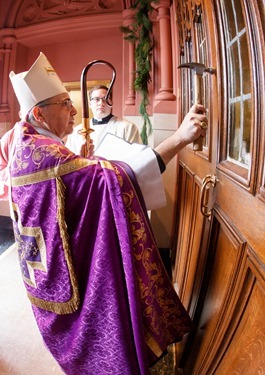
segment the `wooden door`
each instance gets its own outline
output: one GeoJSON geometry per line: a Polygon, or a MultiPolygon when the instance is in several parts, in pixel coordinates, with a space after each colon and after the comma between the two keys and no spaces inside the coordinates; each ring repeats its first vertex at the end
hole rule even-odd
{"type": "MultiPolygon", "coordinates": [[[[190,146],[181,152],[178,167],[175,236],[173,247],[173,280],[179,295],[194,321],[196,329],[178,348],[178,365],[185,374],[218,374],[222,375],[233,374],[247,375],[265,373],[265,323],[264,319],[265,303],[265,148],[265,90],[264,75],[265,47],[264,43],[265,21],[264,0],[176,0],[176,13],[180,50],[179,63],[199,62],[216,69],[216,73],[203,75],[203,101],[208,110],[209,128],[202,152],[194,152],[190,146]]],[[[181,113],[186,113],[193,100],[193,71],[184,68],[180,72],[182,92],[181,113]]]]}

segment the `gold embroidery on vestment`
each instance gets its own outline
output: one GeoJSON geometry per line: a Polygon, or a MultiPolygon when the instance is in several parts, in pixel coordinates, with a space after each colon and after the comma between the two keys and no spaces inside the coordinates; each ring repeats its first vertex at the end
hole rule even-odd
{"type": "Polygon", "coordinates": [[[71,252],[69,244],[69,236],[67,230],[67,225],[65,219],[65,186],[61,178],[56,178],[57,192],[57,199],[58,203],[57,218],[59,226],[65,257],[67,263],[71,281],[71,285],[73,292],[71,299],[63,307],[59,313],[62,314],[69,313],[77,310],[80,302],[79,292],[78,288],[78,284],[74,268],[73,263],[71,252]]]}
{"type": "Polygon", "coordinates": [[[99,161],[101,166],[103,167],[101,168],[111,169],[109,170],[114,170],[114,166],[113,165],[110,161],[106,160],[101,160],[101,158],[99,161]]]}
{"type": "Polygon", "coordinates": [[[157,357],[160,357],[163,353],[163,351],[159,345],[156,341],[149,333],[145,332],[145,340],[150,349],[154,352],[157,357]]]}
{"type": "Polygon", "coordinates": [[[25,185],[38,183],[62,176],[81,169],[87,166],[92,165],[98,164],[98,160],[90,160],[77,158],[69,162],[37,172],[36,172],[21,176],[13,177],[11,179],[12,186],[16,187],[25,185]]]}
{"type": "MultiPolygon", "coordinates": [[[[146,317],[150,325],[145,330],[145,342],[158,358],[162,355],[163,351],[155,338],[161,336],[161,331],[168,342],[172,342],[173,338],[168,328],[172,323],[172,317],[178,315],[178,309],[174,300],[169,298],[169,290],[164,286],[167,275],[161,259],[161,265],[153,260],[153,251],[157,252],[156,256],[160,257],[156,246],[148,247],[146,243],[147,239],[147,235],[153,239],[153,243],[156,243],[151,230],[149,230],[150,224],[147,220],[146,214],[142,211],[138,214],[132,209],[135,198],[139,203],[139,198],[132,186],[132,190],[123,194],[123,198],[129,218],[131,236],[134,249],[134,254],[136,265],[136,270],[140,268],[145,276],[141,277],[137,271],[138,286],[140,294],[140,298],[143,303],[144,308],[142,311],[143,316],[146,317]]],[[[124,171],[129,178],[128,174],[124,171]]]]}
{"type": "MultiPolygon", "coordinates": [[[[38,250],[40,253],[40,261],[32,261],[26,260],[27,267],[30,277],[28,278],[22,273],[24,281],[29,285],[35,288],[37,287],[35,279],[34,270],[39,270],[47,273],[47,268],[46,247],[42,231],[40,227],[33,227],[35,228],[27,227],[23,227],[21,220],[21,216],[19,211],[19,207],[13,203],[12,206],[14,212],[16,212],[18,218],[17,223],[19,231],[19,235],[16,235],[16,241],[18,244],[18,246],[21,250],[21,255],[20,253],[21,258],[26,258],[27,253],[33,253],[37,254],[38,250]],[[21,236],[27,236],[35,238],[37,246],[37,249],[32,244],[25,242],[21,236]]],[[[13,213],[14,217],[16,215],[13,213]]]]}
{"type": "Polygon", "coordinates": [[[60,232],[60,236],[62,240],[62,244],[66,262],[68,267],[71,286],[72,292],[72,296],[68,301],[64,302],[58,302],[46,301],[42,299],[32,296],[28,291],[29,298],[32,304],[45,310],[53,312],[57,314],[67,314],[75,312],[78,309],[80,301],[78,286],[77,280],[73,264],[69,242],[69,236],[67,230],[67,224],[66,226],[64,211],[65,213],[65,187],[60,177],[56,178],[57,196],[57,219],[59,226],[60,232]]]}
{"type": "MultiPolygon", "coordinates": [[[[28,290],[27,293],[28,297],[33,305],[42,309],[53,312],[57,314],[67,314],[75,312],[78,308],[80,301],[77,281],[74,269],[69,245],[67,229],[64,214],[64,193],[65,187],[60,177],[56,178],[57,194],[57,218],[59,225],[65,259],[68,267],[72,293],[71,298],[65,302],[57,302],[49,301],[33,296],[28,290]]],[[[26,254],[30,252],[40,252],[40,261],[35,261],[25,260],[29,274],[29,278],[25,276],[24,272],[22,272],[22,277],[26,284],[37,289],[34,272],[36,269],[47,273],[47,252],[45,242],[42,231],[40,227],[23,227],[21,221],[21,217],[18,205],[12,202],[13,213],[12,211],[12,217],[17,223],[19,232],[16,236],[16,241],[21,251],[20,255],[22,259],[26,259],[26,254]],[[35,238],[37,245],[37,249],[31,244],[23,240],[22,236],[30,236],[35,238]]]]}

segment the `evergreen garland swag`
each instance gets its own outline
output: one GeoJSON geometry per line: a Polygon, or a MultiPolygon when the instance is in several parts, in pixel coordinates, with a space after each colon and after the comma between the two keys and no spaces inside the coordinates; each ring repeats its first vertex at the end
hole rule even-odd
{"type": "Polygon", "coordinates": [[[157,3],[159,0],[152,1],[148,0],[136,0],[134,4],[130,9],[135,9],[134,23],[130,27],[121,26],[120,29],[125,35],[124,39],[136,45],[135,52],[135,56],[136,66],[134,86],[136,91],[140,93],[142,98],[139,109],[139,112],[142,117],[144,122],[142,127],[141,136],[143,144],[147,145],[148,141],[148,136],[152,135],[152,125],[147,111],[147,107],[149,103],[148,85],[151,81],[151,77],[150,73],[151,69],[151,61],[153,45],[152,23],[148,14],[154,10],[151,3],[157,3]]]}

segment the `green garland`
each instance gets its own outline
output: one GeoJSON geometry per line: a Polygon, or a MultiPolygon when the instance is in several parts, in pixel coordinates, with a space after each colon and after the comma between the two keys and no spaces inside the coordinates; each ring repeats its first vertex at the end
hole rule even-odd
{"type": "Polygon", "coordinates": [[[136,44],[135,52],[136,70],[136,75],[134,83],[135,90],[141,94],[142,99],[140,105],[139,111],[144,121],[141,133],[141,136],[143,144],[148,144],[148,138],[152,133],[152,125],[147,111],[147,107],[149,104],[149,98],[148,85],[151,81],[151,77],[150,73],[151,69],[151,63],[153,44],[152,23],[149,17],[149,13],[153,11],[154,9],[151,4],[159,1],[141,0],[136,0],[131,9],[136,9],[133,25],[129,26],[130,27],[121,26],[120,29],[125,35],[124,39],[132,43],[136,44]]]}

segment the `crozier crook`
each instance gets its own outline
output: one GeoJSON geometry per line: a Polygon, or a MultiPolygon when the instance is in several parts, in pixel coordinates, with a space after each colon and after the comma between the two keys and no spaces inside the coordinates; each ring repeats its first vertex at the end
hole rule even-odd
{"type": "Polygon", "coordinates": [[[93,130],[90,128],[89,117],[89,110],[87,90],[87,78],[86,80],[88,70],[94,65],[101,64],[109,66],[112,70],[112,79],[107,91],[106,98],[105,96],[106,102],[110,107],[112,104],[110,101],[110,96],[113,85],[116,77],[116,73],[115,69],[112,64],[106,61],[102,60],[92,60],[83,70],[81,76],[81,85],[82,107],[82,129],[78,133],[82,135],[85,140],[86,138],[86,145],[83,156],[87,156],[89,148],[90,138],[90,134],[93,130]]]}

